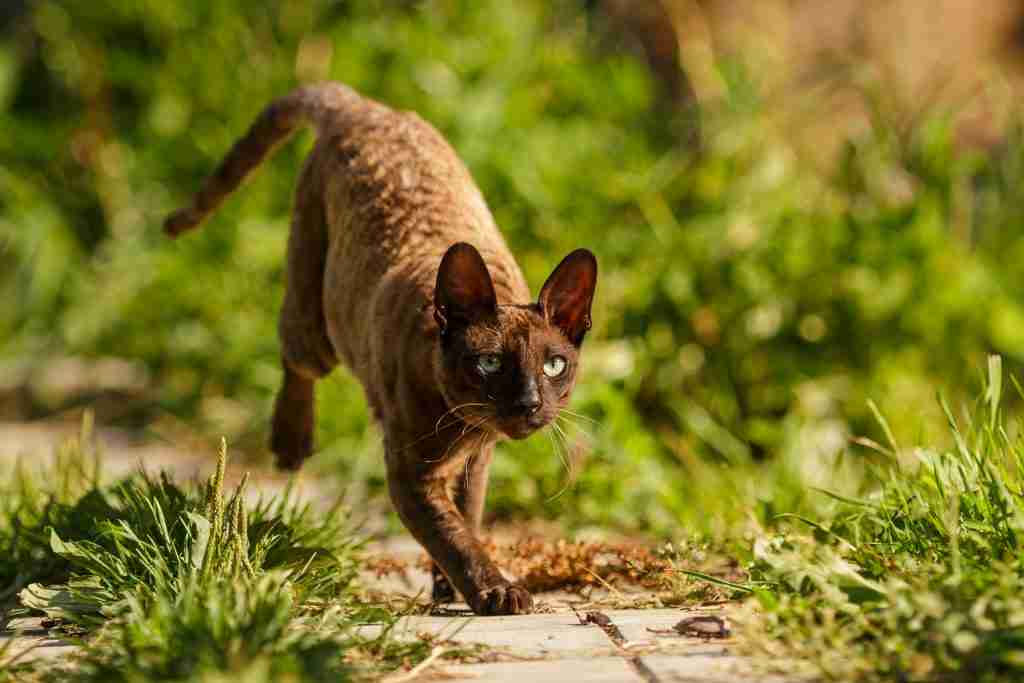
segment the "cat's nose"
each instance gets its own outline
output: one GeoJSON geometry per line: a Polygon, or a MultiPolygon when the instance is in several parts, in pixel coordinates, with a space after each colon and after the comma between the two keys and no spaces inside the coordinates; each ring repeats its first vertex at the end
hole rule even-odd
{"type": "Polygon", "coordinates": [[[531,381],[523,389],[520,395],[513,404],[517,412],[528,417],[537,413],[541,405],[541,397],[536,383],[531,381]]]}
{"type": "Polygon", "coordinates": [[[534,401],[529,401],[516,402],[516,407],[524,416],[531,417],[539,411],[541,404],[539,400],[534,401]]]}

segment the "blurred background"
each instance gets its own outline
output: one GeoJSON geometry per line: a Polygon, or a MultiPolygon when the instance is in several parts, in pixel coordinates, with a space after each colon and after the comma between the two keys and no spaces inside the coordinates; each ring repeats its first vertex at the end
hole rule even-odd
{"type": "MultiPolygon", "coordinates": [[[[744,501],[767,513],[801,509],[810,485],[856,489],[861,463],[946,439],[939,393],[958,411],[975,399],[986,354],[999,353],[1012,373],[1024,359],[1024,139],[1018,97],[1024,75],[1024,6],[998,0],[758,0],[477,0],[391,1],[106,0],[97,2],[7,0],[0,13],[0,420],[73,419],[92,406],[100,423],[207,450],[221,434],[254,462],[264,462],[268,415],[280,376],[276,330],[289,208],[298,165],[311,142],[308,132],[280,151],[202,230],[172,243],[159,232],[162,216],[187,198],[267,101],[304,82],[335,78],[394,107],[415,110],[441,130],[466,160],[535,290],[563,253],[583,245],[598,253],[602,275],[573,420],[563,432],[506,447],[495,465],[490,510],[498,519],[550,518],[573,528],[603,527],[667,536],[688,525],[717,525],[724,501],[744,501]]],[[[370,497],[383,489],[381,450],[357,384],[341,370],[319,385],[319,455],[308,466],[370,497]]]]}

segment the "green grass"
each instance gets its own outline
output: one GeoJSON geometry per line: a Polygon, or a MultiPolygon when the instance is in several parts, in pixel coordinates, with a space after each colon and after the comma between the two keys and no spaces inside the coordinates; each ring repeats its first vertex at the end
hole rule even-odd
{"type": "Polygon", "coordinates": [[[100,483],[95,475],[100,462],[82,452],[85,441],[68,444],[54,464],[35,473],[24,462],[3,485],[4,514],[0,519],[0,542],[12,552],[3,555],[7,597],[17,592],[17,606],[6,609],[2,620],[41,613],[82,644],[81,651],[59,665],[18,664],[19,653],[12,650],[0,654],[8,676],[34,676],[41,681],[210,681],[238,675],[247,680],[325,681],[362,679],[428,655],[428,641],[394,642],[389,636],[396,614],[361,601],[356,579],[360,544],[342,507],[325,511],[298,504],[288,492],[270,502],[246,502],[244,478],[233,492],[224,491],[226,447],[222,446],[217,471],[204,486],[180,486],[164,475],[155,480],[140,472],[116,483],[100,483]],[[372,621],[383,624],[383,636],[360,636],[356,626],[372,621]]]}
{"type": "Polygon", "coordinates": [[[985,394],[975,409],[956,418],[943,401],[953,447],[947,450],[917,449],[902,452],[893,442],[883,449],[885,462],[870,468],[863,491],[855,498],[820,489],[816,494],[828,501],[830,512],[813,518],[789,514],[770,520],[771,528],[759,525],[752,542],[734,544],[748,559],[749,581],[734,593],[748,597],[744,648],[789,672],[798,671],[838,681],[982,681],[1017,680],[1024,672],[1024,601],[1021,597],[1024,574],[1024,446],[1018,422],[1001,413],[1003,371],[999,357],[991,357],[985,394]]]}

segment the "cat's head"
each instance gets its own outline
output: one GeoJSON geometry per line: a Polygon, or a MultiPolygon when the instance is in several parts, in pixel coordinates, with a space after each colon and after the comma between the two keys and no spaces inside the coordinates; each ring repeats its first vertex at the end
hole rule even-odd
{"type": "Polygon", "coordinates": [[[535,304],[498,305],[489,270],[479,252],[466,242],[453,245],[443,257],[438,273],[434,299],[434,314],[441,334],[441,360],[438,378],[452,415],[472,426],[488,427],[517,440],[552,422],[567,404],[576,379],[581,344],[591,325],[590,310],[596,284],[597,264],[593,253],[582,248],[569,254],[548,277],[535,304]]]}

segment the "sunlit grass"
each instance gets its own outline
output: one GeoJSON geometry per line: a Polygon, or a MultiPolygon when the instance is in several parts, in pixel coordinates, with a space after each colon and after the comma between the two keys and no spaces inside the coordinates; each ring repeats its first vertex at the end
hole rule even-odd
{"type": "Polygon", "coordinates": [[[140,472],[113,484],[98,482],[86,439],[69,443],[50,466],[18,465],[17,474],[0,485],[6,515],[0,519],[0,541],[13,552],[4,558],[8,600],[17,595],[17,604],[5,612],[4,619],[41,613],[81,648],[64,662],[28,661],[12,646],[0,654],[6,670],[41,681],[71,680],[86,681],[213,680],[229,675],[255,680],[335,681],[362,677],[428,656],[430,644],[420,639],[401,644],[390,637],[396,614],[361,601],[356,578],[361,543],[342,508],[315,511],[286,492],[272,500],[253,502],[246,497],[246,478],[232,492],[224,489],[227,449],[222,444],[217,469],[204,486],[179,485],[166,476],[154,479],[140,472]],[[364,637],[357,627],[372,621],[384,626],[379,635],[364,637]]]}
{"type": "Polygon", "coordinates": [[[962,681],[1017,680],[1024,672],[1024,488],[1024,445],[1018,423],[1002,414],[1003,369],[999,358],[991,357],[985,392],[974,411],[957,418],[943,401],[954,448],[939,451],[922,448],[900,454],[894,442],[885,447],[892,459],[871,473],[875,483],[856,499],[819,490],[838,504],[832,514],[814,519],[792,518],[772,532],[759,535],[749,547],[749,570],[757,608],[748,615],[751,637],[746,646],[753,653],[835,680],[929,680],[962,681]]]}

